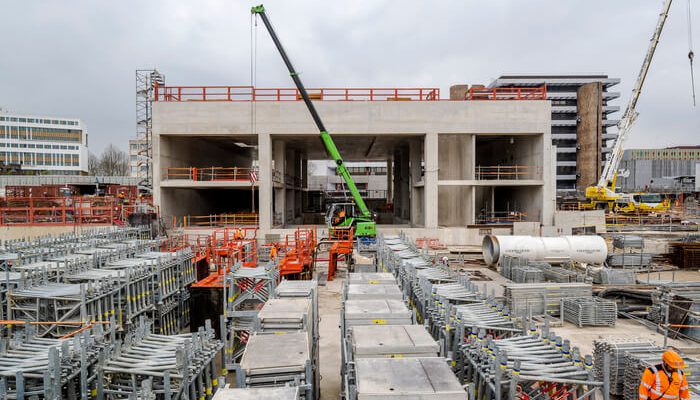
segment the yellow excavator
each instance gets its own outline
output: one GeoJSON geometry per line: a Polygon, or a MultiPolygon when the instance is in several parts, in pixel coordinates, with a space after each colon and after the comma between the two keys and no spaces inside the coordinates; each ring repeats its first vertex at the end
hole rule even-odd
{"type": "Polygon", "coordinates": [[[616,191],[616,184],[618,176],[618,170],[623,154],[623,144],[629,135],[631,128],[637,117],[636,105],[643,85],[648,72],[666,20],[668,15],[672,0],[665,0],[657,24],[631,95],[628,105],[622,118],[618,124],[619,134],[610,157],[607,161],[597,184],[586,188],[585,194],[587,201],[579,205],[581,209],[603,209],[623,213],[642,213],[665,212],[669,210],[669,203],[663,199],[660,194],[648,193],[622,193],[616,191]]]}

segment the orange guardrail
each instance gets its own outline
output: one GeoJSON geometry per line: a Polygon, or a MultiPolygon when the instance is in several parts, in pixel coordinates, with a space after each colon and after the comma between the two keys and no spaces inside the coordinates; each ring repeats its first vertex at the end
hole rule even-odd
{"type": "Polygon", "coordinates": [[[173,216],[172,219],[173,227],[215,227],[238,226],[258,226],[259,222],[259,218],[257,213],[224,213],[220,214],[201,215],[191,216],[173,216]]]}
{"type": "Polygon", "coordinates": [[[96,224],[108,224],[123,223],[124,215],[122,211],[123,206],[116,197],[73,197],[33,198],[18,198],[8,199],[0,205],[0,225],[73,225],[96,224]]]}
{"type": "Polygon", "coordinates": [[[536,88],[521,88],[517,87],[509,88],[487,88],[473,87],[469,88],[465,96],[465,100],[547,100],[547,93],[546,86],[536,88]]]}
{"type": "Polygon", "coordinates": [[[497,165],[495,166],[476,166],[475,171],[475,179],[480,180],[512,180],[535,179],[541,179],[540,168],[536,166],[508,165],[497,165]]]}
{"type": "Polygon", "coordinates": [[[162,180],[181,180],[204,181],[246,181],[251,182],[255,180],[253,175],[257,174],[257,168],[245,167],[172,167],[163,169],[162,180]]]}
{"type": "MultiPolygon", "coordinates": [[[[241,101],[301,101],[301,96],[297,88],[255,88],[251,86],[162,86],[156,85],[154,89],[155,94],[154,101],[178,102],[183,101],[226,101],[230,102],[241,101]]],[[[311,100],[338,101],[435,101],[440,100],[440,88],[306,88],[311,100]]]]}

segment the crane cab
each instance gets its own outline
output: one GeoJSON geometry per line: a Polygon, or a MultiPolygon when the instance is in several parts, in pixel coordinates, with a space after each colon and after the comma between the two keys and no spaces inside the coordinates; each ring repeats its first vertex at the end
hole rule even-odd
{"type": "Polygon", "coordinates": [[[329,205],[326,212],[325,219],[326,225],[330,227],[353,227],[355,231],[355,235],[359,237],[372,237],[376,236],[376,224],[374,221],[377,217],[373,215],[368,217],[361,215],[356,208],[354,203],[350,202],[348,203],[334,203],[329,205]]]}

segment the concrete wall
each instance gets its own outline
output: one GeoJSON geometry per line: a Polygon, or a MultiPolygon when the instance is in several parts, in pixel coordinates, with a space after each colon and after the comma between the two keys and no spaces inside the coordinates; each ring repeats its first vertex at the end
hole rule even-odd
{"type": "Polygon", "coordinates": [[[210,167],[214,166],[223,167],[250,167],[252,162],[252,152],[250,148],[243,148],[233,145],[232,143],[226,144],[220,141],[208,141],[204,138],[173,137],[165,136],[160,136],[159,157],[161,169],[172,167],[210,167]]]}
{"type": "Polygon", "coordinates": [[[19,239],[30,239],[42,236],[50,235],[54,236],[69,233],[78,233],[87,232],[91,230],[103,228],[111,225],[70,226],[0,226],[0,241],[19,239]]]}
{"type": "Polygon", "coordinates": [[[576,129],[578,149],[576,155],[577,172],[579,176],[577,177],[576,186],[579,191],[585,191],[586,187],[596,184],[602,169],[601,154],[603,125],[602,100],[603,87],[601,82],[594,82],[580,86],[577,91],[577,105],[579,122],[576,129]]]}
{"type": "Polygon", "coordinates": [[[570,232],[571,229],[585,227],[594,226],[596,230],[596,233],[606,233],[605,214],[604,210],[594,210],[592,211],[556,211],[554,217],[554,224],[555,228],[570,232]]]}
{"type": "Polygon", "coordinates": [[[438,186],[438,223],[440,227],[452,227],[465,226],[474,223],[473,210],[473,198],[474,187],[470,186],[438,186]]]}
{"type": "Polygon", "coordinates": [[[454,135],[444,134],[439,136],[439,142],[438,142],[440,158],[439,159],[439,171],[438,176],[440,180],[467,180],[474,179],[474,167],[475,163],[474,150],[474,145],[475,135],[454,135]]]}

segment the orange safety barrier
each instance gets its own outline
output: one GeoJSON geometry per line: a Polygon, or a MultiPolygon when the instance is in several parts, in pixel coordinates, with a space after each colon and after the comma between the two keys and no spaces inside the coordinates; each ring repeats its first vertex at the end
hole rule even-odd
{"type": "Polygon", "coordinates": [[[469,88],[465,96],[465,100],[547,100],[547,93],[546,86],[536,88],[522,88],[518,87],[508,88],[489,88],[473,87],[469,88]]]}
{"type": "Polygon", "coordinates": [[[207,249],[201,249],[196,252],[205,255],[208,267],[215,267],[215,271],[211,272],[207,277],[193,284],[193,287],[212,287],[223,288],[223,276],[230,270],[234,263],[241,262],[244,267],[253,267],[257,266],[258,261],[256,249],[257,233],[257,228],[238,227],[236,228],[227,228],[213,231],[209,237],[204,238],[204,234],[197,237],[198,246],[204,245],[207,249]]]}
{"type": "Polygon", "coordinates": [[[257,213],[223,213],[221,214],[216,214],[192,216],[185,216],[181,217],[173,216],[172,218],[173,226],[179,226],[181,221],[181,227],[222,227],[241,226],[256,227],[259,223],[259,217],[257,213]]]}
{"type": "MultiPolygon", "coordinates": [[[[279,101],[301,101],[301,96],[297,88],[255,88],[251,86],[164,86],[156,85],[154,89],[155,94],[154,101],[178,102],[183,101],[279,101]]],[[[311,100],[338,101],[435,101],[440,100],[440,88],[306,88],[311,100]]]]}
{"type": "Polygon", "coordinates": [[[215,167],[178,167],[164,168],[161,180],[181,180],[204,181],[238,181],[251,182],[255,181],[254,176],[258,172],[257,168],[243,167],[215,167]]]}
{"type": "Polygon", "coordinates": [[[327,277],[328,281],[332,281],[337,268],[338,262],[341,256],[347,260],[348,255],[352,254],[354,242],[354,229],[351,227],[347,228],[343,227],[336,227],[332,228],[329,228],[329,235],[328,240],[333,242],[330,248],[329,255],[329,260],[327,277]]]}
{"type": "Polygon", "coordinates": [[[314,254],[317,242],[316,231],[312,228],[297,228],[292,237],[287,235],[284,242],[278,243],[284,253],[279,263],[280,276],[296,276],[303,279],[310,279],[313,274],[313,268],[314,254]]]}
{"type": "Polygon", "coordinates": [[[536,179],[540,178],[540,168],[536,166],[508,165],[498,165],[494,166],[476,166],[475,171],[475,179],[480,180],[508,180],[531,179],[536,179]]]}
{"type": "Polygon", "coordinates": [[[112,197],[94,197],[84,196],[82,197],[31,198],[18,198],[8,199],[0,205],[0,225],[56,225],[119,224],[123,223],[122,204],[119,199],[112,197]]]}

